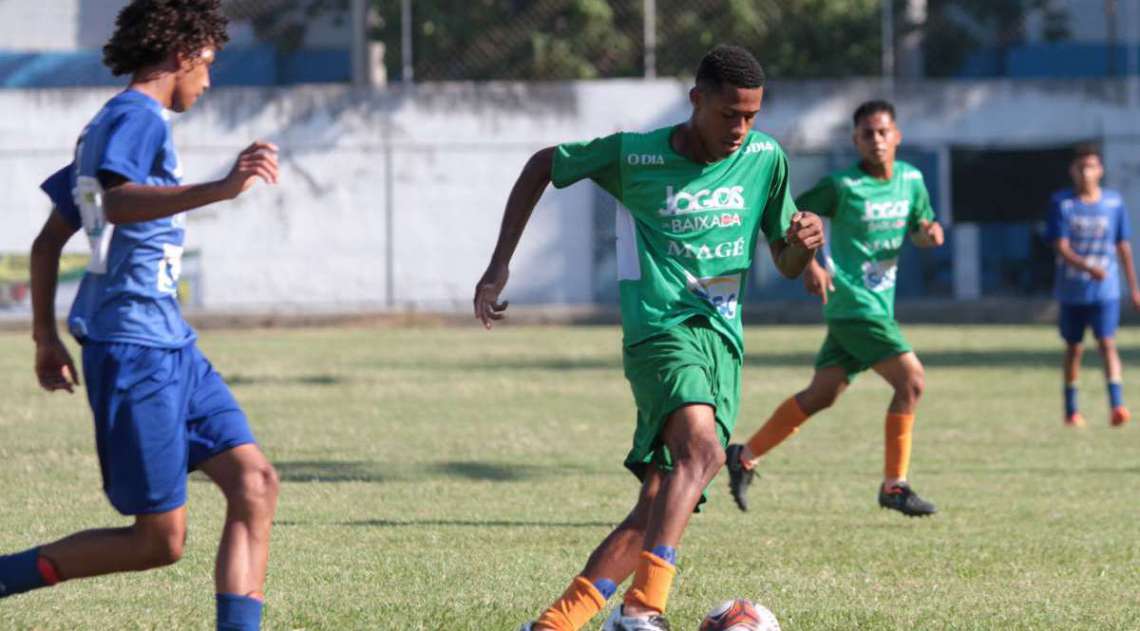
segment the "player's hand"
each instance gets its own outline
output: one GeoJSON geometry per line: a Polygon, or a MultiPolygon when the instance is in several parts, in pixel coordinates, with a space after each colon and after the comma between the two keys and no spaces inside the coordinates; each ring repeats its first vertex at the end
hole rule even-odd
{"type": "Polygon", "coordinates": [[[810,294],[820,296],[823,304],[827,304],[829,292],[834,292],[835,290],[831,275],[825,267],[816,263],[812,263],[805,271],[803,275],[803,280],[806,291],[810,294]]]}
{"type": "Polygon", "coordinates": [[[509,271],[506,265],[499,265],[491,264],[476,285],[474,300],[474,316],[481,321],[486,329],[491,329],[494,321],[500,320],[505,317],[505,311],[508,306],[508,301],[499,302],[499,297],[507,282],[509,275],[509,271]]]}
{"type": "Polygon", "coordinates": [[[805,211],[798,211],[791,216],[791,223],[785,235],[785,241],[790,245],[796,245],[809,250],[816,250],[824,245],[824,233],[822,220],[813,213],[805,211]]]}
{"type": "Polygon", "coordinates": [[[71,356],[59,337],[36,344],[35,370],[40,386],[48,391],[65,390],[72,393],[74,386],[80,385],[78,374],[71,356]]]}
{"type": "Polygon", "coordinates": [[[241,152],[230,172],[223,181],[231,199],[248,190],[259,178],[268,184],[276,184],[278,177],[278,147],[271,143],[257,141],[253,143],[241,152]]]}
{"type": "Polygon", "coordinates": [[[1140,311],[1140,291],[1132,291],[1130,295],[1132,304],[1135,310],[1140,311]]]}
{"type": "Polygon", "coordinates": [[[940,247],[944,242],[944,230],[940,223],[933,221],[929,221],[924,223],[920,226],[919,230],[923,235],[925,240],[932,247],[940,247]]]}
{"type": "Polygon", "coordinates": [[[1093,266],[1089,266],[1087,271],[1094,280],[1099,281],[1103,281],[1106,277],[1107,273],[1105,268],[1093,266]]]}

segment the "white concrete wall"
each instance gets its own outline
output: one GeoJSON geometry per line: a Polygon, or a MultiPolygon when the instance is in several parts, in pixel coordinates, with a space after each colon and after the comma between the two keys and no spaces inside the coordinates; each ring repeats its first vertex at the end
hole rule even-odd
{"type": "MultiPolygon", "coordinates": [[[[673,80],[534,84],[428,85],[409,90],[359,91],[342,87],[215,90],[174,124],[188,183],[223,176],[237,151],[254,138],[267,138],[282,146],[282,179],[279,187],[257,187],[241,199],[190,213],[188,247],[201,250],[198,304],[216,311],[354,311],[393,308],[467,310],[475,282],[491,252],[506,197],[518,172],[532,151],[563,140],[584,139],[622,129],[649,129],[682,120],[688,115],[687,85],[673,80]]],[[[1140,206],[1140,109],[1128,103],[1122,85],[1105,82],[994,82],[930,82],[898,88],[895,96],[906,142],[936,150],[957,143],[998,146],[1028,146],[1104,137],[1110,186],[1122,190],[1135,216],[1140,206]]],[[[49,209],[36,184],[68,160],[77,134],[111,92],[104,90],[0,91],[0,214],[5,220],[0,236],[0,252],[25,252],[49,209]]],[[[587,303],[593,300],[592,185],[581,183],[562,191],[549,191],[537,209],[514,261],[509,297],[517,303],[587,303]]],[[[874,81],[778,83],[769,88],[759,125],[795,152],[818,152],[849,144],[849,113],[860,100],[882,94],[874,81]]],[[[80,238],[69,245],[82,252],[80,238]]]]}

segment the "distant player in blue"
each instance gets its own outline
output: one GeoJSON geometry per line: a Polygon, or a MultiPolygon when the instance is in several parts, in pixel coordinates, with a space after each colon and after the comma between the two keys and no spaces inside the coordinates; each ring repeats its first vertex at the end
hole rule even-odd
{"type": "Polygon", "coordinates": [[[1064,367],[1065,425],[1081,428],[1086,424],[1077,406],[1077,380],[1085,328],[1091,328],[1103,359],[1111,412],[1111,426],[1123,426],[1131,417],[1123,402],[1121,364],[1114,337],[1119,323],[1120,291],[1119,268],[1123,269],[1130,291],[1130,297],[1134,307],[1140,310],[1140,295],[1129,242],[1130,232],[1128,212],[1118,192],[1101,188],[1100,183],[1105,171],[1099,151],[1092,147],[1080,147],[1076,152],[1070,167],[1073,188],[1060,191],[1052,197],[1046,236],[1056,249],[1056,296],[1060,304],[1060,333],[1066,344],[1064,367]]]}
{"type": "MultiPolygon", "coordinates": [[[[41,185],[55,206],[31,250],[36,375],[45,390],[71,390],[80,384],[73,361],[56,331],[54,303],[61,249],[76,231],[84,231],[92,256],[68,319],[69,330],[82,346],[83,370],[105,493],[116,511],[135,519],[130,527],[89,530],[0,559],[0,598],[72,579],[156,568],[179,560],[186,535],[187,472],[197,469],[209,476],[224,493],[228,507],[215,572],[217,629],[249,631],[260,627],[270,530],[278,493],[277,475],[254,441],[247,419],[225,383],[196,346],[196,334],[182,317],[176,295],[184,235],[185,211],[237,197],[260,179],[273,184],[277,178],[276,147],[258,142],[242,151],[229,174],[219,181],[182,186],[180,165],[172,141],[167,111],[185,112],[209,86],[209,70],[216,51],[228,40],[219,0],[134,0],[118,14],[115,33],[104,49],[104,61],[116,75],[131,75],[129,87],[106,103],[79,136],[73,161],[41,185]]],[[[135,620],[123,620],[123,627],[141,624],[135,620]]]]}

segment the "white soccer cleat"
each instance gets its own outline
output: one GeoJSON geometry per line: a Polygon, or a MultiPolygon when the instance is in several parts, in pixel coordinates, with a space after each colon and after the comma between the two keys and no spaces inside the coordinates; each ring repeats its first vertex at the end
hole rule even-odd
{"type": "Polygon", "coordinates": [[[668,622],[662,615],[654,615],[647,617],[631,617],[623,615],[624,606],[619,604],[613,611],[602,627],[602,631],[672,631],[668,622]]]}

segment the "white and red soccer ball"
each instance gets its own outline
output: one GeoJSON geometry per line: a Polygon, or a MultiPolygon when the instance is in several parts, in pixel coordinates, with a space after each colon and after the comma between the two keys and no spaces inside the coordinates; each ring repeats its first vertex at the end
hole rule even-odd
{"type": "Polygon", "coordinates": [[[780,625],[772,612],[763,606],[742,598],[726,601],[714,608],[709,613],[702,622],[699,631],[780,631],[780,625]]]}

